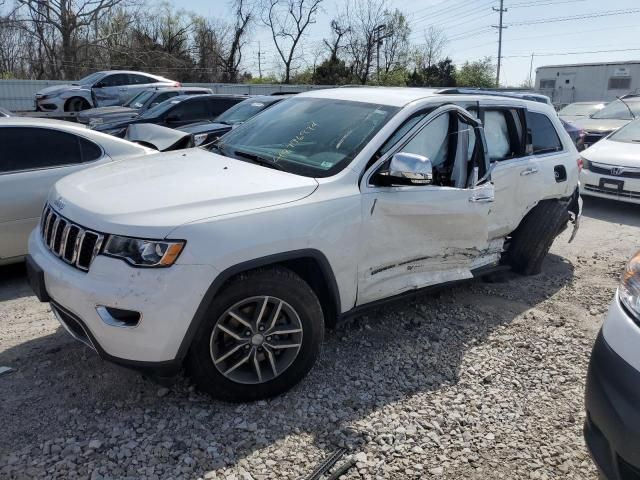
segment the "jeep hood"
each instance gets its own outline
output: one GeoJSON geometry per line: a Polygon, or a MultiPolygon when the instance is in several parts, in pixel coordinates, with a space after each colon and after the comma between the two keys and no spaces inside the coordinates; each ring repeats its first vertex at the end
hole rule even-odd
{"type": "Polygon", "coordinates": [[[141,237],[163,238],[175,227],[202,219],[248,211],[296,201],[309,195],[319,186],[315,180],[215,154],[202,149],[193,149],[155,154],[108,163],[75,173],[58,181],[50,194],[49,201],[64,206],[60,213],[82,226],[102,232],[141,237]]]}
{"type": "Polygon", "coordinates": [[[581,129],[592,132],[600,132],[607,133],[618,129],[626,125],[631,120],[611,119],[599,119],[586,117],[570,122],[575,126],[581,129]]]}
{"type": "Polygon", "coordinates": [[[581,152],[582,156],[589,161],[609,165],[627,167],[640,168],[640,143],[622,142],[603,139],[587,149],[581,152]]]}

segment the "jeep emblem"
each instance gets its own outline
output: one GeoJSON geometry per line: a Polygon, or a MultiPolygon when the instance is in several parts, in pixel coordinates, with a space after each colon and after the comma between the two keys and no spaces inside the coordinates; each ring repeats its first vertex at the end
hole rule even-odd
{"type": "Polygon", "coordinates": [[[63,210],[66,204],[65,203],[62,197],[58,197],[55,201],[54,199],[53,205],[59,210],[63,210]]]}

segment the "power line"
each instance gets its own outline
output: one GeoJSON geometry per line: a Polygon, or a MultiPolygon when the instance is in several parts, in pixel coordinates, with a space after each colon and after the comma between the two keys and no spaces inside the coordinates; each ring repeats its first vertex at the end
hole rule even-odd
{"type": "MultiPolygon", "coordinates": [[[[604,53],[624,52],[633,51],[640,51],[640,48],[626,48],[624,49],[616,49],[598,50],[584,51],[564,52],[542,53],[535,53],[536,58],[537,57],[560,56],[573,55],[604,53]]],[[[527,58],[532,54],[528,54],[524,55],[508,55],[503,58],[527,58]]]]}
{"type": "Polygon", "coordinates": [[[507,26],[525,26],[568,21],[588,19],[612,16],[639,13],[640,11],[640,7],[635,9],[611,10],[610,11],[596,12],[589,14],[585,14],[562,17],[556,17],[520,22],[511,23],[507,26]]]}

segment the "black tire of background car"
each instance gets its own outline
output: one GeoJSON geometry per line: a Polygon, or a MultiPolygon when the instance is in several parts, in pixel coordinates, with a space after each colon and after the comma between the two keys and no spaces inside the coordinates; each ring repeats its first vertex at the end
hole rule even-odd
{"type": "Polygon", "coordinates": [[[540,273],[543,261],[547,254],[555,238],[563,231],[569,219],[567,205],[556,200],[543,200],[527,214],[513,234],[507,256],[507,261],[515,271],[527,275],[534,275],[540,273]]]}
{"type": "Polygon", "coordinates": [[[208,308],[205,321],[203,321],[186,358],[187,373],[200,389],[215,398],[230,402],[241,402],[254,401],[275,396],[287,391],[300,381],[312,368],[321,349],[324,335],[324,322],[322,309],[316,295],[306,282],[292,271],[281,267],[270,267],[242,274],[229,282],[213,300],[208,308]],[[217,320],[231,306],[246,298],[260,295],[267,295],[279,298],[290,304],[297,312],[301,320],[303,332],[302,346],[295,360],[285,371],[272,380],[259,384],[242,384],[234,382],[220,373],[213,363],[210,352],[210,336],[217,320]]]}
{"type": "Polygon", "coordinates": [[[91,107],[87,100],[83,98],[79,97],[73,97],[67,101],[65,105],[65,111],[70,112],[75,112],[87,109],[91,107]]]}

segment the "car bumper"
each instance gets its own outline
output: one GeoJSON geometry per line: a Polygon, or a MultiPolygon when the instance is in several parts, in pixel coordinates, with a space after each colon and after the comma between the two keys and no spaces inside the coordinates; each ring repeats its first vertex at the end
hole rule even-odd
{"type": "Polygon", "coordinates": [[[581,173],[581,177],[580,181],[581,185],[580,192],[583,195],[612,199],[632,203],[640,204],[640,179],[616,176],[612,176],[595,173],[584,168],[581,173]]]}
{"type": "MultiPolygon", "coordinates": [[[[640,395],[640,372],[633,367],[614,351],[601,332],[598,336],[592,354],[587,377],[585,401],[587,416],[584,427],[585,440],[592,457],[604,479],[609,480],[640,480],[640,395]]],[[[640,341],[640,331],[635,333],[640,341]]]]}
{"type": "Polygon", "coordinates": [[[197,309],[217,273],[212,267],[201,265],[174,265],[169,268],[133,268],[122,260],[97,255],[88,272],[81,271],[53,255],[44,245],[37,229],[30,235],[27,265],[30,283],[41,300],[50,302],[55,315],[69,333],[93,348],[104,358],[127,366],[171,369],[178,368],[186,351],[182,344],[197,309]],[[140,313],[140,320],[133,326],[124,326],[108,320],[99,311],[100,306],[140,313]]]}
{"type": "Polygon", "coordinates": [[[64,112],[64,100],[56,97],[52,98],[41,99],[36,97],[35,102],[35,107],[36,111],[44,112],[57,113],[64,112]]]}

